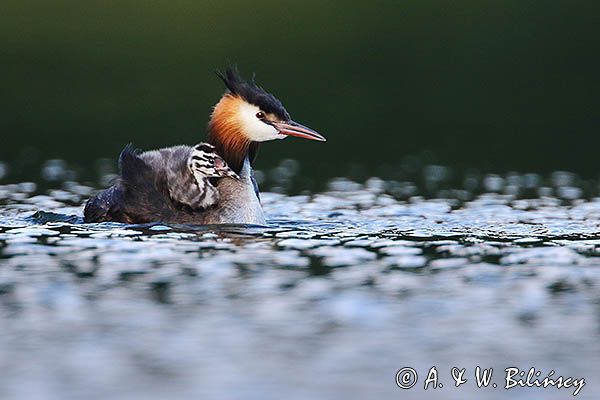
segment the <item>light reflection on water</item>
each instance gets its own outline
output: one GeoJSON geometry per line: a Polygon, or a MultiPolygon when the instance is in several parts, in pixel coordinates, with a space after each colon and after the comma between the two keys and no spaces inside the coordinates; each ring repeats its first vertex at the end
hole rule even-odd
{"type": "MultiPolygon", "coordinates": [[[[548,399],[570,398],[571,390],[498,389],[452,388],[448,372],[453,365],[473,369],[477,364],[502,370],[511,365],[585,378],[588,384],[577,398],[596,398],[600,390],[594,379],[600,368],[600,257],[600,199],[595,198],[598,185],[561,171],[546,177],[533,174],[484,175],[471,171],[460,177],[441,165],[425,167],[413,181],[372,178],[361,184],[342,178],[331,181],[324,191],[294,195],[266,192],[261,195],[270,225],[205,227],[81,223],[81,205],[93,188],[70,179],[66,164],[54,160],[44,165],[46,183],[23,183],[0,186],[0,361],[0,398],[129,398],[160,399],[170,396],[206,398],[414,398],[531,398],[532,394],[548,399]],[[394,372],[407,365],[424,372],[433,365],[445,373],[447,388],[435,392],[401,391],[394,384],[394,372]]],[[[267,187],[283,193],[299,171],[296,164],[289,162],[263,174],[267,187]]]]}

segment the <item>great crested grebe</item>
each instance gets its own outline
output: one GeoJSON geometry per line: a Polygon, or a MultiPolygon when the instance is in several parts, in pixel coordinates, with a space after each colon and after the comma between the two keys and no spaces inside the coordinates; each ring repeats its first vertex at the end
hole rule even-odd
{"type": "Polygon", "coordinates": [[[260,142],[295,136],[318,141],[326,141],[323,136],[311,129],[293,121],[281,102],[274,96],[252,82],[246,81],[234,70],[230,68],[218,74],[228,89],[215,106],[208,125],[208,143],[200,143],[195,146],[177,146],[139,153],[128,144],[121,153],[119,160],[120,175],[114,185],[89,199],[84,210],[84,222],[96,222],[111,221],[129,223],[165,222],[170,223],[209,224],[237,223],[244,224],[266,224],[259,198],[258,186],[253,176],[252,165],[260,142]]]}

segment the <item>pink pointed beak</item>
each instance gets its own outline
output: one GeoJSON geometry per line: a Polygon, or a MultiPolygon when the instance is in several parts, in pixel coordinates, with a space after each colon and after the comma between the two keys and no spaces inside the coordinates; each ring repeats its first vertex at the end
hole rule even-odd
{"type": "Polygon", "coordinates": [[[273,125],[281,134],[287,135],[294,136],[307,139],[321,141],[326,141],[326,138],[317,132],[307,127],[290,120],[285,122],[274,122],[273,125]]]}
{"type": "Polygon", "coordinates": [[[215,172],[216,170],[217,176],[218,177],[230,177],[239,180],[240,178],[227,164],[221,157],[217,157],[214,162],[215,172]]]}

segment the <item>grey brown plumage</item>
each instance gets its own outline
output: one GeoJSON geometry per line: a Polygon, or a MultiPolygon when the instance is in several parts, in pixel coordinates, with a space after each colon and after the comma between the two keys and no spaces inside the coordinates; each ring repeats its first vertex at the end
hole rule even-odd
{"type": "Polygon", "coordinates": [[[194,147],[186,146],[178,146],[140,153],[129,144],[121,153],[119,160],[119,177],[113,186],[91,198],[84,209],[84,218],[86,222],[115,221],[129,223],[143,223],[155,221],[205,223],[203,212],[213,206],[220,200],[219,191],[211,180],[225,178],[239,181],[239,176],[233,172],[210,144],[202,143],[194,147]]]}

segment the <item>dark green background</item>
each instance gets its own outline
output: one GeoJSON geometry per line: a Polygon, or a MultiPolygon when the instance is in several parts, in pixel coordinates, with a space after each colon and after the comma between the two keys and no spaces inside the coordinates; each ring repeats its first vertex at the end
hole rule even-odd
{"type": "Polygon", "coordinates": [[[598,1],[321,1],[119,1],[112,2],[56,1],[3,1],[0,12],[0,127],[1,137],[0,160],[61,158],[84,165],[99,157],[114,157],[130,140],[143,149],[202,140],[209,111],[224,90],[213,71],[234,62],[246,74],[256,73],[257,82],[280,97],[295,119],[322,132],[330,141],[321,143],[292,139],[263,145],[257,167],[270,167],[283,158],[299,158],[303,173],[322,176],[344,174],[349,165],[363,166],[373,173],[392,170],[410,154],[457,168],[472,167],[490,171],[520,170],[545,172],[558,169],[598,176],[599,115],[600,23],[598,1]]]}

